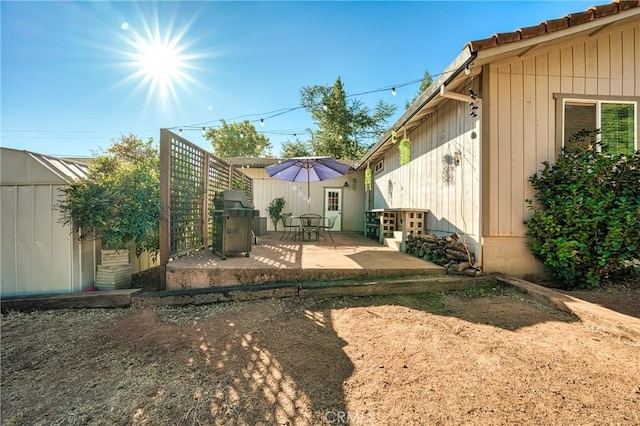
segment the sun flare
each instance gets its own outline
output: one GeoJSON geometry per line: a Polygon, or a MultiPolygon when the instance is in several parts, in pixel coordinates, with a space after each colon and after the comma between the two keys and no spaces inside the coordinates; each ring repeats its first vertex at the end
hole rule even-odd
{"type": "Polygon", "coordinates": [[[185,71],[185,65],[178,49],[169,43],[151,39],[153,40],[141,40],[138,46],[138,63],[139,69],[143,76],[155,85],[162,86],[170,85],[177,80],[183,78],[185,71]]]}
{"type": "Polygon", "coordinates": [[[157,98],[164,103],[173,101],[178,98],[178,86],[186,90],[189,83],[196,83],[189,71],[194,68],[191,62],[198,56],[186,53],[188,46],[184,40],[185,28],[177,32],[172,31],[172,27],[162,28],[156,23],[155,27],[150,27],[147,22],[143,31],[139,33],[127,23],[123,23],[121,29],[127,33],[126,38],[129,47],[126,53],[128,66],[133,70],[127,79],[136,81],[138,89],[147,89],[147,102],[157,98]]]}

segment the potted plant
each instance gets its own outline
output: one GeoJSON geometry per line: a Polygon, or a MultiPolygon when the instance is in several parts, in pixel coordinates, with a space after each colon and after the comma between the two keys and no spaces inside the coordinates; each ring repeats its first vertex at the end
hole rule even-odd
{"type": "Polygon", "coordinates": [[[282,216],[282,212],[285,204],[285,199],[282,197],[277,197],[272,200],[268,206],[267,211],[268,209],[268,214],[272,221],[274,225],[274,230],[277,231],[277,224],[279,220],[280,220],[282,216]]]}

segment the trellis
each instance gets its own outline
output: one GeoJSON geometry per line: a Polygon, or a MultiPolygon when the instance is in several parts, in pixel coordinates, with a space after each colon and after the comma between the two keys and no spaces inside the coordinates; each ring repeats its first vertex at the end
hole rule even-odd
{"type": "Polygon", "coordinates": [[[160,195],[162,207],[160,222],[160,263],[164,266],[171,257],[182,255],[208,246],[212,227],[213,200],[216,193],[228,189],[242,189],[249,200],[253,200],[253,180],[224,161],[168,130],[162,128],[160,140],[160,195]]]}

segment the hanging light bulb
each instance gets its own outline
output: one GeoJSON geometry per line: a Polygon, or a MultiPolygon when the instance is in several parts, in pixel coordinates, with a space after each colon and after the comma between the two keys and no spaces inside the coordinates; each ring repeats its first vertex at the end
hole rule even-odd
{"type": "Polygon", "coordinates": [[[202,127],[202,135],[203,137],[206,136],[206,132],[205,127],[202,127]]]}
{"type": "Polygon", "coordinates": [[[397,93],[396,92],[395,86],[394,88],[393,86],[391,92],[392,96],[396,96],[397,93]]]}
{"type": "Polygon", "coordinates": [[[181,137],[183,133],[182,129],[179,129],[179,134],[181,137]]]}
{"type": "Polygon", "coordinates": [[[327,111],[328,109],[328,107],[326,103],[323,103],[323,107],[322,105],[324,111],[327,111]]]}
{"type": "Polygon", "coordinates": [[[244,136],[245,135],[241,132],[239,136],[241,137],[239,138],[243,138],[244,136]]]}
{"type": "Polygon", "coordinates": [[[261,118],[260,121],[261,126],[263,126],[264,128],[265,123],[263,118],[261,118]]]}

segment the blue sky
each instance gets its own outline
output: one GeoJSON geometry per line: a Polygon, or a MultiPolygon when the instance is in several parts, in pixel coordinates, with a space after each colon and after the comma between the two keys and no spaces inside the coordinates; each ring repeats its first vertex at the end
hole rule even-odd
{"type": "MultiPolygon", "coordinates": [[[[229,121],[256,120],[256,128],[271,139],[273,155],[279,156],[281,143],[296,134],[305,141],[308,129],[315,129],[309,114],[303,108],[268,119],[273,112],[299,106],[299,89],[312,85],[331,85],[340,75],[348,95],[366,92],[419,80],[426,69],[436,76],[459,54],[467,41],[536,24],[606,2],[563,1],[327,2],[24,2],[1,1],[1,146],[63,156],[85,156],[110,145],[111,140],[129,132],[159,141],[160,128],[184,128],[183,136],[205,149],[211,148],[201,135],[201,126],[218,125],[221,118],[229,121]],[[259,124],[260,118],[266,118],[264,127],[259,124]]],[[[417,93],[418,82],[398,88],[396,97],[386,90],[357,97],[371,107],[380,99],[398,105],[398,113],[387,123],[390,127],[403,112],[405,101],[417,93]]]]}

